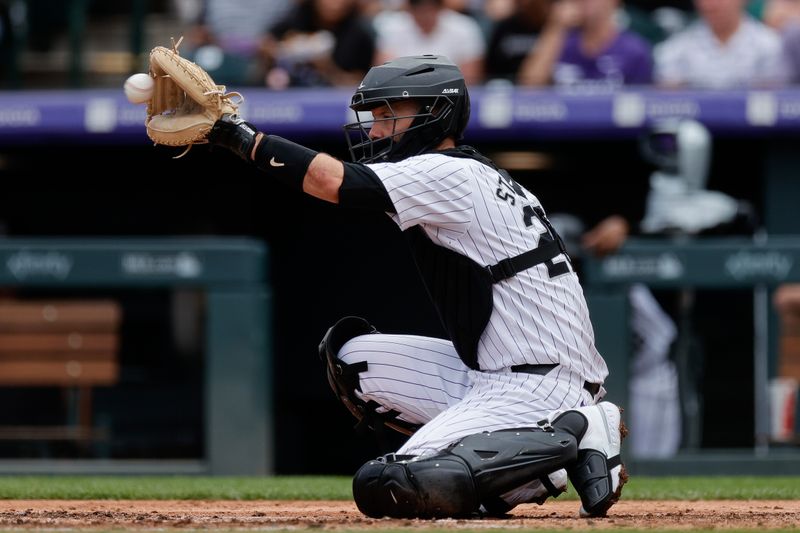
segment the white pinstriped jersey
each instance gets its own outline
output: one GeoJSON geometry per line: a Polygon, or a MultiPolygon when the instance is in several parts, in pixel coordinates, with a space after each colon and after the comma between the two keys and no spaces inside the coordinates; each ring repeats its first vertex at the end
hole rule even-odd
{"type": "MultiPolygon", "coordinates": [[[[507,180],[494,169],[474,159],[458,158],[436,152],[412,157],[397,163],[367,164],[381,180],[397,212],[391,216],[403,231],[419,224],[434,243],[457,252],[482,265],[491,265],[534,248],[547,228],[535,217],[526,216],[525,206],[540,206],[538,199],[528,191],[507,180]]],[[[603,383],[608,373],[607,366],[595,347],[593,330],[581,287],[573,271],[551,278],[547,265],[542,263],[493,285],[493,308],[491,318],[480,339],[478,350],[478,363],[483,371],[501,370],[519,364],[558,364],[593,383],[603,383]]],[[[563,263],[567,257],[560,255],[552,260],[563,263]]]]}

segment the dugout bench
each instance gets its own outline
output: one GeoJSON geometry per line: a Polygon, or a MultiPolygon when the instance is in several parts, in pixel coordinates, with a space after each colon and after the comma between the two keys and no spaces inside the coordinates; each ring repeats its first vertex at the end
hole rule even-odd
{"type": "MultiPolygon", "coordinates": [[[[774,317],[769,300],[770,290],[784,283],[800,281],[800,237],[748,238],[639,238],[631,239],[615,254],[602,259],[584,257],[584,285],[599,348],[613,370],[606,384],[610,400],[625,406],[627,400],[631,351],[630,329],[628,323],[628,285],[642,283],[653,288],[687,290],[694,288],[722,289],[751,288],[753,292],[753,327],[754,335],[752,377],[754,389],[754,448],[749,451],[688,449],[668,459],[625,459],[634,474],[655,475],[729,475],[736,474],[759,475],[800,475],[800,448],[777,448],[770,445],[769,434],[768,382],[771,368],[770,353],[777,336],[774,317]]],[[[689,420],[689,432],[697,430],[689,420]]]]}
{"type": "Polygon", "coordinates": [[[0,440],[61,440],[76,441],[84,448],[93,441],[105,440],[109,437],[104,429],[94,427],[92,419],[92,390],[98,386],[112,386],[117,382],[119,374],[118,350],[121,309],[117,302],[110,300],[20,300],[13,298],[0,298],[0,387],[60,387],[67,404],[66,423],[61,425],[0,426],[0,440]]]}
{"type": "MultiPolygon", "coordinates": [[[[272,415],[270,388],[271,348],[270,293],[267,283],[267,250],[260,241],[242,238],[82,239],[7,239],[0,240],[0,288],[90,289],[185,288],[200,290],[205,294],[204,385],[204,457],[197,460],[0,460],[0,473],[65,473],[266,475],[273,472],[272,415]]],[[[112,385],[117,375],[116,330],[120,317],[114,302],[53,302],[41,304],[12,301],[0,309],[0,386],[31,384],[86,388],[98,385],[112,385]],[[60,310],[64,328],[52,319],[60,310]]],[[[78,426],[46,429],[47,437],[60,436],[81,440],[97,436],[90,422],[91,406],[84,390],[77,404],[78,426]]],[[[32,428],[6,428],[19,437],[32,428]]]]}

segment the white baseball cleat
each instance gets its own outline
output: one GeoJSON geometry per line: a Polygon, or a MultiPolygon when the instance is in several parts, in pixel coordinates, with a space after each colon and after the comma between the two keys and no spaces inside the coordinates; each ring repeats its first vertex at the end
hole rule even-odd
{"type": "Polygon", "coordinates": [[[627,430],[621,418],[621,409],[613,403],[602,402],[596,405],[567,410],[557,415],[551,422],[553,426],[565,429],[576,436],[578,443],[578,454],[576,462],[567,468],[568,477],[579,495],[582,503],[579,513],[582,518],[605,516],[609,508],[619,500],[622,488],[628,478],[625,467],[621,462],[620,454],[621,442],[627,434],[627,430]]]}

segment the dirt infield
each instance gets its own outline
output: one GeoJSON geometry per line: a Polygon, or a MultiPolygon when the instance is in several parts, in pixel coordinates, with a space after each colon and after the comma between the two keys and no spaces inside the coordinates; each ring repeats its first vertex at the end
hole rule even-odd
{"type": "Polygon", "coordinates": [[[551,501],[543,506],[529,505],[517,507],[507,519],[439,520],[434,521],[412,520],[369,519],[359,513],[352,502],[332,501],[126,501],[0,500],[0,528],[116,529],[121,528],[135,529],[292,528],[358,529],[395,528],[449,528],[470,529],[503,527],[540,529],[553,528],[563,529],[659,528],[682,529],[711,528],[742,528],[779,529],[800,527],[800,501],[623,501],[614,507],[606,519],[578,519],[576,501],[551,501]]]}

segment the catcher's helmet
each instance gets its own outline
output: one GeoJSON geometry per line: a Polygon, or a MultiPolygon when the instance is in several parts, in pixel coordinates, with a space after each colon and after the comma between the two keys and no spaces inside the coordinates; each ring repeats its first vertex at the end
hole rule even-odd
{"type": "Polygon", "coordinates": [[[456,141],[461,139],[469,119],[470,109],[469,97],[463,76],[458,67],[444,56],[423,55],[398,58],[370,69],[353,96],[350,107],[356,112],[358,121],[344,126],[347,141],[353,161],[366,163],[373,162],[396,161],[434,149],[446,138],[451,137],[456,141]],[[392,102],[414,100],[419,102],[419,108],[410,127],[401,135],[379,139],[370,139],[369,132],[373,122],[372,118],[363,121],[357,114],[386,104],[391,110],[392,102]]]}

